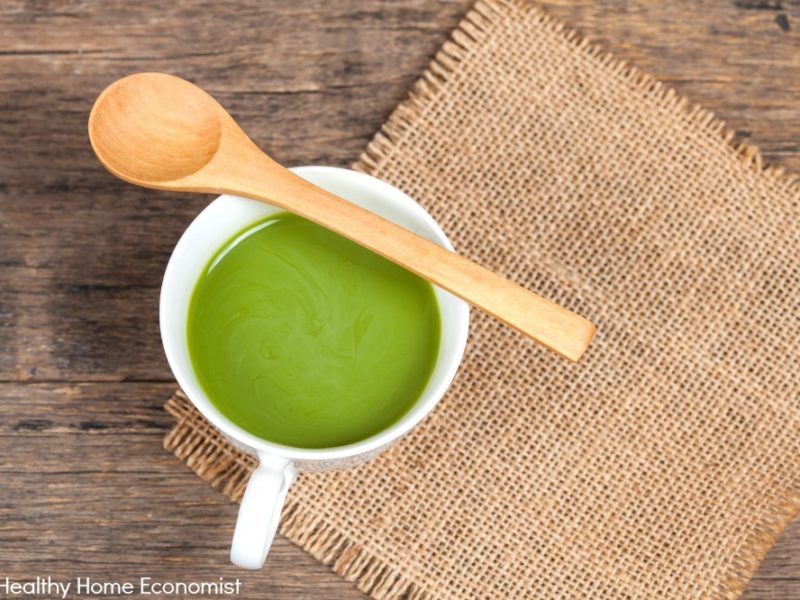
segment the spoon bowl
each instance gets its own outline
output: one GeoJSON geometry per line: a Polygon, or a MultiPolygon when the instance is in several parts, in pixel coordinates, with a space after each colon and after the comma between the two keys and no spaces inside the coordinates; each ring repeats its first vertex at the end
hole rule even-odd
{"type": "Polygon", "coordinates": [[[113,174],[133,184],[160,189],[236,195],[254,199],[285,209],[325,227],[365,247],[494,315],[498,319],[570,360],[577,361],[586,350],[595,332],[595,326],[586,319],[446,249],[312,184],[292,173],[270,158],[253,143],[220,104],[200,88],[178,77],[157,73],[139,73],[124,78],[112,84],[101,93],[92,109],[89,120],[89,137],[99,159],[113,174]]]}
{"type": "Polygon", "coordinates": [[[183,79],[162,73],[139,73],[118,80],[105,89],[95,102],[89,118],[89,135],[98,157],[107,169],[120,178],[135,184],[144,185],[182,179],[204,168],[217,153],[222,136],[221,107],[210,95],[183,79]]]}

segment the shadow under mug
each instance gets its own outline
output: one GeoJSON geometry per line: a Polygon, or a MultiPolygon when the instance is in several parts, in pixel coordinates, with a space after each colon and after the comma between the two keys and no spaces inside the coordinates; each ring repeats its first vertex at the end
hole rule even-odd
{"type": "MultiPolygon", "coordinates": [[[[238,448],[258,457],[259,465],[250,478],[242,500],[231,548],[231,561],[242,568],[255,569],[262,567],[276,531],[285,497],[297,471],[314,471],[343,468],[359,464],[375,456],[402,437],[428,414],[445,393],[455,374],[462,357],[468,333],[469,308],[465,302],[434,285],[441,318],[441,337],[439,354],[429,383],[416,403],[403,418],[386,429],[364,440],[344,446],[322,449],[307,449],[280,445],[258,437],[240,427],[223,415],[209,399],[195,376],[188,353],[186,329],[188,307],[195,284],[211,258],[230,237],[254,222],[282,210],[257,201],[231,196],[220,196],[198,215],[180,238],[167,265],[160,296],[160,330],[168,362],[179,384],[196,408],[238,448]]],[[[292,169],[299,176],[451,250],[452,245],[436,222],[422,207],[401,191],[371,176],[341,168],[311,166],[292,169]]]]}

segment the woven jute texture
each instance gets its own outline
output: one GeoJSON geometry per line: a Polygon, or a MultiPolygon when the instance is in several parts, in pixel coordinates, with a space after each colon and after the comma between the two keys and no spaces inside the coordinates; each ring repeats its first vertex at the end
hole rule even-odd
{"type": "MultiPolygon", "coordinates": [[[[661,84],[604,54],[528,5],[495,0],[478,2],[358,162],[357,167],[405,190],[433,214],[463,254],[594,320],[599,333],[581,364],[569,364],[475,310],[465,360],[450,391],[432,415],[392,450],[367,465],[345,471],[301,476],[291,492],[280,528],[289,538],[376,598],[731,598],[739,595],[778,533],[800,508],[800,193],[794,180],[762,165],[757,149],[733,146],[732,136],[709,112],[692,107],[661,84]]],[[[226,445],[180,395],[168,405],[180,422],[165,443],[201,475],[237,499],[253,461],[226,445]]]]}

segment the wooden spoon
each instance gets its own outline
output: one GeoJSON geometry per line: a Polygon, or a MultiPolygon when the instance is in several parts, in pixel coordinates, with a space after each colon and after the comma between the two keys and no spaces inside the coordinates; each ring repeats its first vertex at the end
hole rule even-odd
{"type": "Polygon", "coordinates": [[[227,193],[259,200],[299,215],[342,235],[464,299],[565,357],[577,362],[594,335],[595,326],[584,318],[448,250],[314,185],[295,175],[271,159],[252,142],[222,106],[203,90],[179,77],[157,73],[139,73],[118,80],[104,90],[93,105],[89,120],[89,137],[98,158],[111,173],[133,184],[158,189],[210,193],[227,193]]]}

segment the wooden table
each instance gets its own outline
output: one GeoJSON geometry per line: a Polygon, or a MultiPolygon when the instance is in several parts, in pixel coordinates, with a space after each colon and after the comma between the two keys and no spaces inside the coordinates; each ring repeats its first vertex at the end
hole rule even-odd
{"type": "MultiPolygon", "coordinates": [[[[178,236],[209,198],[142,191],[108,176],[93,157],[87,141],[86,118],[94,97],[107,83],[129,72],[147,70],[175,72],[201,83],[226,105],[255,139],[286,164],[350,164],[471,4],[468,0],[338,0],[103,2],[5,0],[0,6],[0,381],[0,576],[26,580],[38,576],[124,580],[146,575],[165,581],[241,577],[244,598],[359,598],[356,588],[280,538],[263,572],[245,573],[228,566],[227,552],[237,508],[161,449],[161,440],[171,423],[161,406],[175,387],[161,350],[157,327],[158,290],[165,263],[178,236]]],[[[800,47],[800,5],[786,0],[683,1],[549,0],[548,11],[715,112],[739,132],[739,137],[762,147],[766,159],[800,173],[800,47]]],[[[747,598],[800,598],[800,523],[785,532],[750,585],[747,598]]]]}

